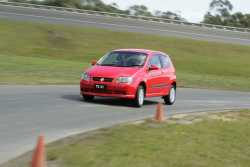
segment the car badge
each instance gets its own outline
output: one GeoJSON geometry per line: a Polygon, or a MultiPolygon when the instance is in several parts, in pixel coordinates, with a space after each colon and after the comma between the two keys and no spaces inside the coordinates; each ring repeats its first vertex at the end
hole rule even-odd
{"type": "Polygon", "coordinates": [[[101,78],[100,81],[103,82],[104,80],[104,78],[101,78]]]}

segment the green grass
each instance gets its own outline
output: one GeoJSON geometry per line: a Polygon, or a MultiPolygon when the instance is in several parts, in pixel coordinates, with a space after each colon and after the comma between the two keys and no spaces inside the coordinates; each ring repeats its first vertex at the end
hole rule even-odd
{"type": "Polygon", "coordinates": [[[188,167],[208,167],[206,166],[221,167],[235,166],[248,167],[250,164],[250,111],[243,111],[234,116],[235,121],[231,121],[225,122],[221,120],[207,119],[201,122],[188,125],[182,125],[174,123],[170,124],[166,123],[161,125],[149,122],[138,125],[132,125],[120,126],[104,130],[99,134],[90,136],[84,139],[76,140],[69,144],[53,146],[49,147],[48,152],[48,157],[58,161],[58,166],[73,167],[80,167],[85,166],[92,167],[96,167],[100,166],[105,167],[129,167],[133,166],[140,167],[179,167],[183,166],[188,167]]]}
{"type": "Polygon", "coordinates": [[[1,72],[0,79],[2,84],[10,84],[8,83],[17,84],[23,83],[36,84],[46,84],[50,83],[57,84],[71,84],[73,80],[75,83],[78,78],[81,71],[81,66],[86,66],[86,63],[82,62],[82,63],[77,62],[63,59],[62,60],[58,59],[50,58],[52,59],[46,58],[32,57],[10,56],[4,56],[0,55],[0,66],[1,72]]]}
{"type": "MultiPolygon", "coordinates": [[[[133,166],[138,167],[226,167],[249,167],[250,163],[250,109],[238,112],[234,112],[207,114],[195,114],[186,116],[181,118],[179,117],[173,118],[164,123],[156,123],[149,120],[140,124],[128,124],[122,125],[74,136],[58,141],[47,146],[47,160],[48,166],[59,167],[81,167],[85,166],[90,167],[129,167],[133,166]]],[[[30,154],[1,166],[4,167],[22,167],[26,166],[30,160],[31,156],[30,154]]]]}
{"type": "Polygon", "coordinates": [[[137,33],[117,32],[107,30],[91,28],[87,28],[40,23],[21,22],[11,21],[0,19],[0,84],[78,84],[80,73],[84,67],[87,67],[89,62],[93,59],[99,58],[105,53],[113,49],[120,48],[145,48],[163,51],[171,55],[177,69],[178,81],[181,86],[243,90],[250,90],[250,46],[244,46],[228,44],[224,44],[193,40],[142,34],[137,33]]]}

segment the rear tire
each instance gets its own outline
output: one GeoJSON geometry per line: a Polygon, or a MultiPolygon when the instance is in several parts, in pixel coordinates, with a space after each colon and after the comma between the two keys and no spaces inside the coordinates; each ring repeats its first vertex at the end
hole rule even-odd
{"type": "Polygon", "coordinates": [[[134,103],[136,107],[142,107],[144,103],[145,93],[145,88],[141,85],[140,85],[137,90],[135,100],[134,98],[134,103]]]}
{"type": "Polygon", "coordinates": [[[88,95],[84,95],[82,96],[84,101],[90,102],[93,101],[94,97],[95,96],[88,95]]]}
{"type": "Polygon", "coordinates": [[[172,85],[168,95],[167,96],[163,96],[164,102],[165,100],[165,104],[169,105],[173,105],[175,103],[176,99],[176,87],[173,85],[172,85]]]}

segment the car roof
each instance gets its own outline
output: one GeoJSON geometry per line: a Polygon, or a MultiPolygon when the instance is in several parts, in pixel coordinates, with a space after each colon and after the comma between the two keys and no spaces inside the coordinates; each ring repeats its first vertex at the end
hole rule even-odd
{"type": "Polygon", "coordinates": [[[137,52],[146,54],[151,55],[151,54],[155,54],[159,53],[160,54],[164,54],[165,56],[165,53],[158,51],[151,50],[145,49],[138,49],[131,48],[127,49],[117,49],[112,51],[122,51],[133,52],[137,52]]]}

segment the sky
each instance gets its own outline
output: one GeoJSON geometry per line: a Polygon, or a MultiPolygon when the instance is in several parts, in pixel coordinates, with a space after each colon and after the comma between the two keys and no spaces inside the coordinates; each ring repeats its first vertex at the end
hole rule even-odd
{"type": "MultiPolygon", "coordinates": [[[[175,12],[179,14],[186,19],[191,22],[198,22],[202,21],[203,17],[208,10],[209,9],[209,5],[212,0],[104,0],[102,1],[109,4],[113,2],[117,3],[120,8],[122,9],[126,9],[130,6],[137,4],[142,5],[144,5],[148,7],[150,11],[160,10],[163,11],[170,11],[175,12]]],[[[233,4],[234,8],[233,12],[242,11],[240,12],[246,13],[250,13],[250,0],[231,0],[229,1],[233,4]]]]}

